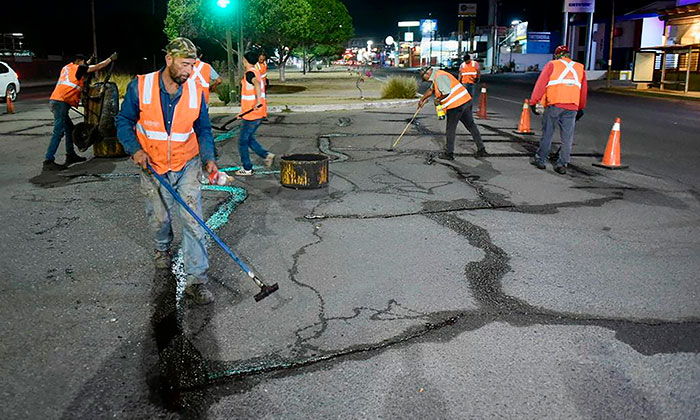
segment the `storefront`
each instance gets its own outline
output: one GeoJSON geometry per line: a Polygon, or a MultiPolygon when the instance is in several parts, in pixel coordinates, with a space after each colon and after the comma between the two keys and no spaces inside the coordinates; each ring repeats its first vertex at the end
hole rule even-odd
{"type": "Polygon", "coordinates": [[[659,11],[659,19],[665,22],[664,29],[663,46],[644,48],[637,51],[635,59],[635,74],[647,74],[652,80],[637,78],[637,82],[649,82],[651,86],[658,87],[662,90],[691,91],[700,91],[700,2],[695,2],[691,4],[681,4],[686,2],[679,1],[679,6],[659,11]],[[646,71],[643,67],[652,67],[651,53],[653,55],[653,71],[646,71]]]}

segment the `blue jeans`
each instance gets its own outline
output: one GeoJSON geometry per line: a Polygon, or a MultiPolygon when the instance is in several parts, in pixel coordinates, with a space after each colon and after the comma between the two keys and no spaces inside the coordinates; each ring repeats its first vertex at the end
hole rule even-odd
{"type": "MultiPolygon", "coordinates": [[[[145,206],[149,224],[154,234],[154,243],[157,250],[164,251],[169,250],[173,238],[172,219],[172,213],[176,213],[183,229],[183,237],[181,245],[187,282],[187,286],[207,282],[208,256],[206,247],[204,230],[196,221],[153,176],[150,172],[141,171],[141,189],[146,198],[145,206]]],[[[202,199],[200,185],[198,178],[201,171],[201,158],[197,156],[188,162],[182,170],[166,172],[163,176],[198,216],[202,219],[202,199]]]]}
{"type": "Polygon", "coordinates": [[[474,88],[474,84],[472,83],[464,83],[463,85],[467,90],[472,98],[474,97],[474,92],[473,94],[474,88]]]}
{"type": "Polygon", "coordinates": [[[573,145],[576,111],[562,109],[555,106],[549,106],[545,108],[542,119],[542,135],[539,146],[536,152],[536,160],[540,163],[545,163],[550,151],[553,136],[557,125],[560,129],[561,143],[562,143],[557,164],[559,166],[567,166],[570,160],[570,155],[573,145]]]}
{"type": "Polygon", "coordinates": [[[262,158],[266,158],[269,152],[260,144],[258,142],[255,137],[255,133],[263,120],[260,119],[250,121],[248,120],[243,120],[239,140],[239,152],[244,170],[251,170],[253,166],[250,159],[249,148],[253,150],[256,154],[262,158]]]}
{"type": "Polygon", "coordinates": [[[54,125],[53,134],[45,156],[45,160],[53,161],[62,137],[65,132],[66,138],[66,155],[75,154],[72,138],[72,133],[74,126],[69,116],[70,104],[61,101],[49,100],[49,108],[54,116],[54,125]]]}

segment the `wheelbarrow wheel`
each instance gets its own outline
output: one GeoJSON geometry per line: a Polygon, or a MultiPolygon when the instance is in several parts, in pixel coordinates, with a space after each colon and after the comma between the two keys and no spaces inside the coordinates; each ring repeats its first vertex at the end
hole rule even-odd
{"type": "Polygon", "coordinates": [[[73,142],[80,152],[84,152],[93,144],[96,139],[96,131],[94,127],[84,122],[76,124],[73,130],[73,142]]]}

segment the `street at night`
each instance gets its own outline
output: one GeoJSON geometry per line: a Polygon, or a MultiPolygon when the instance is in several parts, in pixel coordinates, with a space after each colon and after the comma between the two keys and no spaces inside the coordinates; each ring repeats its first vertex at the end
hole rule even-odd
{"type": "MultiPolygon", "coordinates": [[[[329,20],[351,18],[355,30],[326,41],[335,51],[323,59],[317,42],[313,60],[291,52],[285,64],[274,44],[251,47],[229,64],[206,24],[198,38],[184,32],[164,40],[157,53],[161,71],[133,79],[144,64],[125,51],[78,67],[127,80],[92,88],[77,107],[72,67],[53,77],[22,78],[29,66],[23,58],[16,99],[0,105],[1,173],[0,269],[3,274],[0,314],[5,321],[0,335],[2,419],[689,419],[700,419],[700,147],[696,60],[685,89],[664,80],[682,67],[653,73],[660,85],[632,82],[624,72],[607,81],[606,70],[574,67],[575,46],[537,55],[565,64],[542,83],[540,69],[490,67],[486,42],[473,44],[480,71],[469,96],[457,50],[448,61],[443,40],[438,55],[416,46],[416,66],[382,43],[384,26],[358,12],[360,1],[284,0],[328,7],[329,20]],[[222,55],[210,83],[221,73],[224,84],[206,99],[201,82],[188,78],[196,68],[194,43],[222,55]],[[537,155],[544,126],[555,110],[571,117],[557,120],[550,155],[540,169],[537,155]],[[67,149],[65,135],[51,156],[50,141],[60,127],[75,126],[75,153],[67,149]],[[576,118],[570,159],[553,153],[567,148],[559,133],[576,118]],[[526,104],[540,83],[545,91],[544,107],[526,104]],[[453,151],[445,134],[458,117],[453,151]],[[408,94],[387,95],[393,83],[408,87],[408,94]],[[159,222],[157,205],[162,199],[169,213],[159,222]],[[254,65],[264,52],[271,60],[261,68],[254,65]],[[194,193],[188,189],[188,176],[196,177],[194,193]],[[229,70],[239,78],[229,88],[229,70]]],[[[145,13],[195,12],[172,1],[149,4],[145,13]]],[[[406,12],[386,19],[423,19],[431,7],[407,2],[406,12]]],[[[694,3],[658,6],[660,16],[699,12],[694,3]]],[[[646,5],[623,1],[617,6],[626,13],[646,5]]],[[[96,3],[98,23],[113,11],[96,3]]],[[[519,7],[503,0],[503,15],[519,7]]],[[[430,17],[440,19],[448,13],[437,7],[430,17]]],[[[105,36],[104,44],[118,45],[116,38],[105,36]]],[[[599,0],[595,12],[611,5],[599,0]]],[[[534,60],[524,51],[516,59],[534,60]]],[[[477,5],[486,14],[489,1],[477,5]]]]}

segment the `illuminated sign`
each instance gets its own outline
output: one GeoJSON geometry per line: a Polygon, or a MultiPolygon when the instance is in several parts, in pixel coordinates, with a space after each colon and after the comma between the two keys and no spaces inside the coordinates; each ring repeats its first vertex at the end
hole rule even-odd
{"type": "Polygon", "coordinates": [[[401,21],[399,22],[398,23],[398,27],[415,27],[420,26],[421,22],[417,21],[401,21]]]}
{"type": "Polygon", "coordinates": [[[528,22],[521,22],[516,26],[515,31],[515,41],[519,41],[527,39],[527,34],[528,22]]]}
{"type": "Polygon", "coordinates": [[[566,0],[564,3],[564,12],[573,13],[593,13],[595,8],[595,0],[566,0]]]}
{"type": "Polygon", "coordinates": [[[438,25],[437,27],[438,22],[437,19],[421,19],[420,22],[421,33],[424,34],[429,34],[432,32],[436,32],[438,25]]]}

